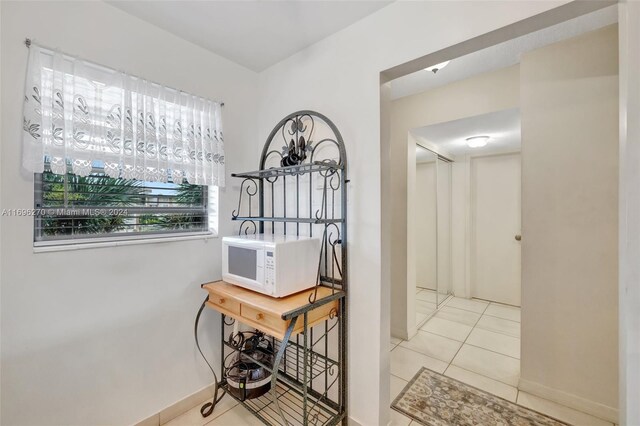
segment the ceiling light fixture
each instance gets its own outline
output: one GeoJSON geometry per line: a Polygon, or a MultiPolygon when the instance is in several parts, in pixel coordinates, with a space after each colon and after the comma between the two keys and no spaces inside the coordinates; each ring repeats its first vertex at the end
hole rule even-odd
{"type": "Polygon", "coordinates": [[[466,139],[466,142],[469,148],[477,148],[486,146],[488,141],[491,138],[488,136],[473,136],[475,137],[470,137],[466,139]]]}
{"type": "Polygon", "coordinates": [[[430,71],[434,73],[435,74],[440,70],[445,67],[450,63],[450,61],[447,61],[440,63],[424,69],[427,71],[430,71]]]}

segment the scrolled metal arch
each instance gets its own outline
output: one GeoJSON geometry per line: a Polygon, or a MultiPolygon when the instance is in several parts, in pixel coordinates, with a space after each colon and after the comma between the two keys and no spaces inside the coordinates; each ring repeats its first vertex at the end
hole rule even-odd
{"type": "MultiPolygon", "coordinates": [[[[311,343],[311,348],[315,347],[319,342],[328,337],[328,334],[338,325],[338,321],[335,321],[327,330],[323,332],[321,336],[311,343]]],[[[338,315],[336,308],[332,308],[330,312],[329,317],[330,320],[335,319],[338,315]]]]}
{"type": "Polygon", "coordinates": [[[334,174],[329,180],[329,186],[333,191],[337,191],[340,187],[341,183],[341,179],[339,179],[337,174],[334,174]],[[334,188],[334,178],[336,182],[334,188]]]}
{"type": "MultiPolygon", "coordinates": [[[[256,234],[258,232],[258,228],[255,222],[247,219],[242,221],[239,228],[239,234],[237,235],[242,235],[243,227],[245,224],[249,223],[253,226],[253,230],[252,234],[256,234]]],[[[247,224],[247,226],[244,230],[244,235],[249,235],[248,228],[249,230],[249,226],[247,224]]]]}
{"type": "MultiPolygon", "coordinates": [[[[283,156],[282,152],[279,151],[274,149],[267,152],[266,155],[265,162],[271,155],[275,154],[279,156],[281,160],[283,157],[283,156]]],[[[278,164],[279,166],[279,161],[278,164]]]]}
{"type": "Polygon", "coordinates": [[[245,178],[242,182],[240,188],[237,209],[232,211],[232,218],[239,217],[242,205],[242,199],[243,193],[246,193],[249,198],[249,203],[251,203],[251,198],[258,193],[258,185],[254,178],[245,178]]]}
{"type": "Polygon", "coordinates": [[[258,191],[258,186],[254,179],[245,179],[245,181],[247,181],[251,184],[247,184],[245,191],[250,197],[252,197],[256,195],[258,191]]]}
{"type": "Polygon", "coordinates": [[[286,126],[291,122],[297,126],[299,121],[301,122],[304,117],[307,117],[311,119],[311,129],[309,132],[309,136],[313,135],[315,127],[315,123],[312,116],[309,114],[302,114],[298,115],[294,115],[289,117],[283,124],[281,133],[284,141],[287,142],[285,132],[290,136],[296,135],[296,131],[298,131],[304,134],[307,133],[307,127],[305,127],[292,132],[290,131],[286,131],[286,126]],[[294,119],[298,117],[298,120],[294,119]]]}
{"type": "MultiPolygon", "coordinates": [[[[290,143],[294,143],[297,147],[301,139],[306,139],[307,142],[312,140],[315,127],[315,120],[310,114],[304,114],[291,117],[282,124],[281,129],[282,142],[284,143],[284,149],[287,150],[290,143]],[[303,119],[308,118],[311,124],[311,127],[309,131],[308,125],[304,124],[303,119]],[[287,138],[293,138],[290,140],[287,138]]],[[[306,158],[306,153],[303,152],[299,163],[303,163],[306,158]]],[[[292,175],[297,174],[292,172],[292,175]]]]}
{"type": "Polygon", "coordinates": [[[326,228],[326,231],[327,241],[330,245],[335,246],[335,245],[340,243],[341,242],[341,238],[340,229],[336,223],[329,223],[326,228]],[[328,229],[332,227],[335,229],[335,234],[328,229]]]}
{"type": "MultiPolygon", "coordinates": [[[[337,381],[340,376],[336,375],[326,389],[320,396],[320,397],[315,400],[308,411],[306,416],[307,422],[311,421],[309,417],[316,409],[319,413],[319,407],[317,408],[318,404],[323,401],[326,401],[327,396],[329,391],[337,381]]],[[[328,370],[331,377],[335,376],[334,375],[334,369],[335,365],[333,364],[328,370]]]]}
{"type": "MultiPolygon", "coordinates": [[[[308,364],[309,364],[311,368],[317,364],[320,359],[319,353],[312,351],[309,354],[309,360],[308,364]]],[[[310,347],[313,348],[313,345],[310,347]]]]}
{"type": "Polygon", "coordinates": [[[337,127],[331,120],[324,115],[315,111],[309,110],[301,110],[290,114],[283,118],[272,130],[267,138],[262,151],[260,162],[260,170],[264,169],[267,155],[270,150],[270,146],[274,138],[288,121],[296,117],[308,116],[312,118],[316,117],[323,121],[329,128],[332,131],[335,138],[334,143],[337,145],[340,157],[339,163],[345,170],[342,172],[345,173],[347,165],[346,156],[346,150],[342,136],[337,127]]]}
{"type": "MultiPolygon", "coordinates": [[[[268,152],[267,152],[265,160],[265,164],[266,162],[270,156],[274,155],[274,154],[280,157],[280,160],[283,158],[283,154],[280,152],[276,150],[272,150],[268,152]]],[[[275,176],[271,176],[265,177],[265,180],[270,183],[274,183],[278,180],[278,176],[277,175],[275,176]]],[[[275,168],[276,167],[269,167],[267,170],[275,168]]],[[[277,162],[280,164],[280,161],[277,162]]]]}
{"type": "MultiPolygon", "coordinates": [[[[330,377],[331,375],[332,377],[336,375],[336,372],[339,372],[338,368],[335,364],[331,364],[331,366],[329,366],[327,370],[330,377]],[[337,369],[338,371],[336,371],[337,369]]],[[[335,383],[335,379],[331,384],[331,386],[335,383]]]]}
{"type": "MultiPolygon", "coordinates": [[[[340,145],[335,139],[329,138],[324,138],[316,143],[313,147],[310,157],[310,161],[313,162],[314,155],[319,146],[325,143],[329,142],[335,144],[340,150],[340,145]]],[[[342,161],[344,157],[341,152],[340,157],[341,157],[337,163],[338,166],[340,166],[344,163],[342,161]]],[[[335,162],[330,159],[324,159],[319,161],[330,164],[335,162]]],[[[331,174],[335,173],[335,169],[331,169],[331,174]]]]}

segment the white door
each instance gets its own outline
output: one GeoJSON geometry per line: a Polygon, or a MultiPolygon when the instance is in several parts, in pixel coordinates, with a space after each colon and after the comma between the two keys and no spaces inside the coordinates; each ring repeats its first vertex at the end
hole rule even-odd
{"type": "Polygon", "coordinates": [[[519,154],[511,154],[471,158],[471,192],[472,224],[471,247],[471,288],[473,297],[519,306],[521,301],[521,251],[520,242],[515,239],[521,231],[521,159],[519,154]]]}

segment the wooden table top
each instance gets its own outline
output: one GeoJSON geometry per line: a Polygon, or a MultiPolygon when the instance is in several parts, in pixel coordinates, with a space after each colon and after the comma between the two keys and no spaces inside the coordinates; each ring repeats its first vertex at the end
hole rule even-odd
{"type": "MultiPolygon", "coordinates": [[[[202,288],[213,291],[218,294],[226,296],[239,302],[246,305],[252,306],[263,311],[282,317],[287,313],[303,307],[309,304],[309,296],[314,292],[315,288],[310,289],[281,298],[276,298],[260,293],[249,290],[242,287],[227,283],[223,281],[214,282],[203,284],[202,288]]],[[[316,301],[332,295],[332,289],[327,287],[321,286],[317,288],[318,291],[316,301]]],[[[335,290],[335,292],[340,292],[340,290],[335,290]]]]}

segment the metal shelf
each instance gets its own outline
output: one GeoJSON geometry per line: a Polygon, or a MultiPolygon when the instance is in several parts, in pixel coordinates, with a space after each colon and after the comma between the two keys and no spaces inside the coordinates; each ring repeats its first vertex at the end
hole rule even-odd
{"type": "Polygon", "coordinates": [[[311,163],[282,167],[277,167],[248,172],[230,174],[233,177],[258,179],[273,178],[283,176],[293,176],[316,172],[327,172],[332,173],[343,169],[342,165],[332,162],[315,162],[311,163]]]}
{"type": "Polygon", "coordinates": [[[239,221],[273,222],[292,223],[315,224],[343,223],[344,219],[340,218],[328,219],[306,218],[275,217],[258,217],[239,216],[235,217],[232,217],[232,220],[239,221]]]}
{"type": "MultiPolygon", "coordinates": [[[[310,386],[316,379],[321,378],[323,375],[334,376],[338,362],[326,356],[315,354],[315,361],[311,363],[305,363],[303,359],[299,356],[300,352],[304,350],[303,346],[292,341],[288,341],[283,358],[278,370],[278,386],[297,387],[304,385],[310,386]],[[306,383],[302,378],[306,369],[307,376],[306,383]],[[295,376],[292,374],[287,372],[294,372],[295,376]]],[[[273,374],[272,367],[249,355],[244,355],[273,374]]],[[[282,342],[276,338],[272,339],[273,351],[271,355],[275,356],[280,349],[282,342]]],[[[224,341],[224,345],[233,351],[238,351],[238,349],[228,342],[224,341]]],[[[335,409],[337,405],[328,401],[326,404],[331,406],[335,409]]]]}
{"type": "MultiPolygon", "coordinates": [[[[280,408],[284,416],[287,423],[285,424],[273,403],[272,394],[268,393],[258,398],[242,401],[232,396],[237,401],[251,412],[263,422],[268,425],[275,425],[284,426],[288,425],[301,426],[305,425],[304,419],[300,417],[304,404],[303,396],[296,392],[295,388],[288,388],[279,384],[276,389],[277,397],[281,404],[280,408]]],[[[320,403],[319,408],[313,415],[313,419],[308,421],[308,424],[331,426],[339,424],[345,417],[345,413],[340,414],[337,410],[320,403]]]]}
{"type": "MultiPolygon", "coordinates": [[[[307,330],[301,339],[285,337],[282,341],[271,336],[266,338],[271,344],[270,354],[275,357],[281,352],[281,359],[275,370],[275,380],[270,391],[258,398],[242,400],[228,393],[267,425],[335,425],[346,419],[345,401],[330,394],[340,392],[333,385],[341,382],[341,375],[346,373],[341,366],[341,358],[334,359],[329,355],[328,338],[333,329],[340,334],[343,329],[339,327],[341,319],[337,317],[307,330]]],[[[233,359],[240,350],[234,343],[223,339],[222,359],[225,364],[227,359],[233,359]]],[[[274,367],[244,351],[244,356],[271,373],[273,378],[274,367]]],[[[222,335],[228,335],[225,327],[232,329],[235,322],[232,318],[222,315],[222,335]]],[[[226,388],[227,384],[223,382],[221,386],[226,388]]]]}
{"type": "MultiPolygon", "coordinates": [[[[345,146],[337,127],[324,115],[311,111],[299,111],[283,118],[271,131],[263,148],[259,164],[260,170],[231,174],[242,179],[237,207],[232,214],[232,220],[240,222],[238,233],[281,233],[319,237],[322,241],[320,257],[317,262],[319,283],[309,297],[309,304],[281,315],[289,324],[281,341],[270,335],[274,354],[273,367],[257,363],[272,372],[271,390],[261,397],[240,402],[266,425],[347,425],[348,413],[348,317],[346,296],[348,284],[347,241],[347,162],[345,146]],[[337,305],[327,319],[316,321],[312,315],[314,307],[338,300],[337,305]],[[323,297],[317,290],[321,285],[332,289],[331,295],[323,297]],[[288,163],[299,163],[293,166],[273,167],[288,163]]],[[[224,340],[234,331],[233,318],[222,315],[222,371],[227,356],[239,349],[224,340]]],[[[224,379],[219,385],[226,386],[224,379]]]]}

